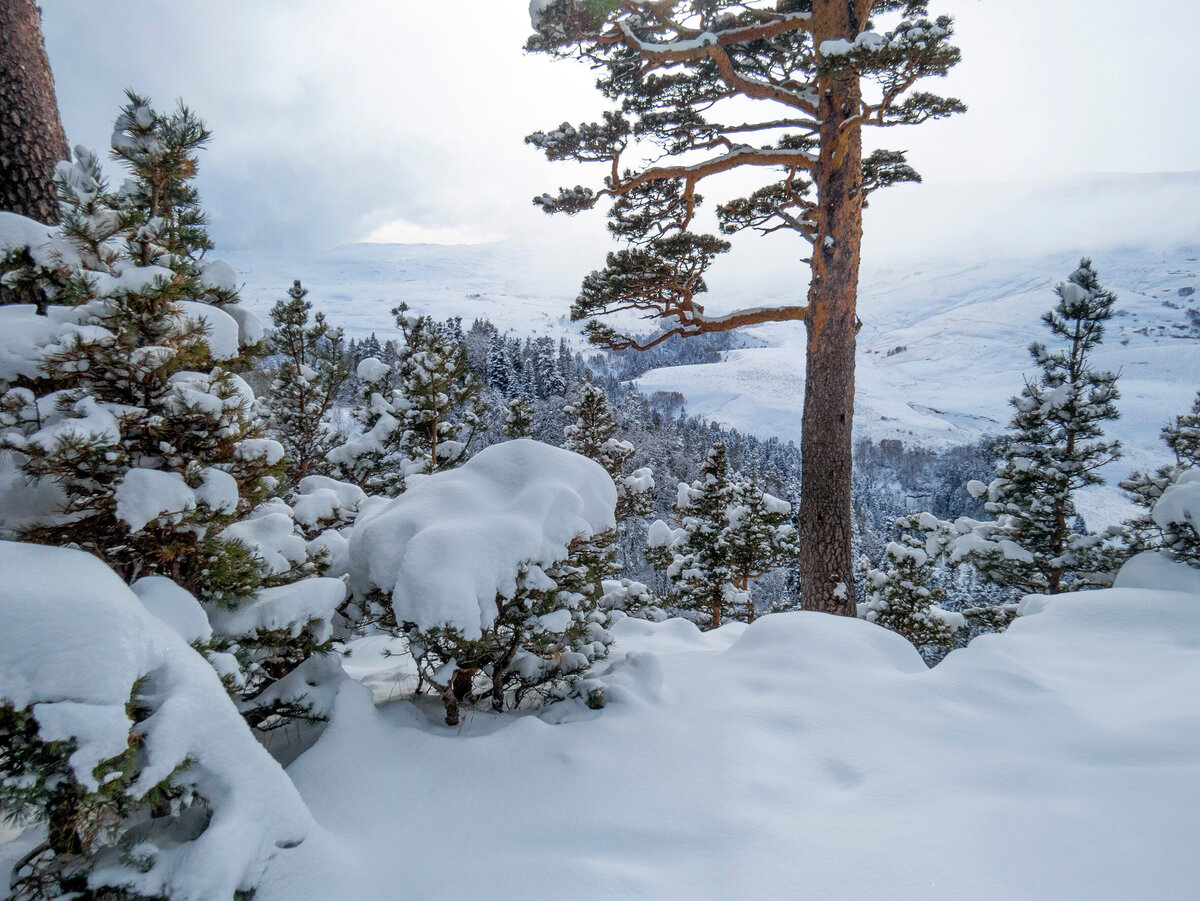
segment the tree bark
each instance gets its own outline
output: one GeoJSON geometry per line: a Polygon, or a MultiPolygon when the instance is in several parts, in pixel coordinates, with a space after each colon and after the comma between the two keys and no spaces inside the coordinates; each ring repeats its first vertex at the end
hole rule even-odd
{"type": "Polygon", "coordinates": [[[53,183],[54,168],[58,161],[68,158],[69,151],[58,111],[53,80],[41,28],[41,14],[34,0],[0,0],[0,210],[15,212],[46,224],[56,224],[60,218],[53,183]]]}
{"type": "MultiPolygon", "coordinates": [[[[818,239],[813,258],[807,329],[806,383],[801,446],[802,484],[799,519],[802,608],[849,616],[856,616],[851,539],[852,430],[855,386],[856,310],[862,231],[862,135],[858,125],[843,129],[843,123],[860,109],[861,88],[857,75],[828,80],[822,95],[819,163],[813,174],[819,197],[818,239]]],[[[840,0],[823,20],[833,27],[831,33],[814,35],[815,43],[838,38],[854,39],[861,29],[853,5],[840,0]]]]}

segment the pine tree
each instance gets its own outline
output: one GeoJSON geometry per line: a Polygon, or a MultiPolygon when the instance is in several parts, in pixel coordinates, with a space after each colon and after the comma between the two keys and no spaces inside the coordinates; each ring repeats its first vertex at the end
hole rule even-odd
{"type": "Polygon", "coordinates": [[[734,505],[728,510],[729,526],[729,550],[734,588],[746,595],[746,618],[752,622],[756,615],[756,607],[751,592],[751,583],[773,569],[795,561],[798,553],[798,540],[791,516],[791,505],[766,493],[755,477],[735,481],[734,505]]]}
{"type": "Polygon", "coordinates": [[[867,598],[860,610],[861,617],[899,634],[908,640],[932,663],[953,645],[957,632],[956,615],[947,616],[938,605],[946,596],[943,590],[930,584],[933,576],[932,560],[928,555],[923,541],[906,531],[898,541],[887,543],[885,567],[877,570],[864,559],[860,565],[867,585],[867,598]]]}
{"type": "Polygon", "coordinates": [[[404,399],[402,448],[422,472],[429,473],[452,468],[465,462],[468,448],[474,435],[483,427],[481,385],[469,369],[460,320],[450,320],[441,326],[430,317],[411,314],[406,304],[401,304],[392,311],[404,335],[405,346],[401,349],[397,370],[404,399]]]}
{"type": "Polygon", "coordinates": [[[337,435],[328,421],[328,415],[348,373],[342,331],[329,327],[322,313],[316,313],[310,325],[311,303],[305,299],[307,292],[297,279],[288,293],[289,300],[277,302],[270,313],[275,330],[268,338],[269,351],[282,357],[268,400],[271,429],[284,447],[289,483],[296,484],[310,474],[324,474],[327,468],[326,455],[337,442],[337,435]]]}
{"type": "Polygon", "coordinates": [[[7,399],[9,408],[22,408],[5,438],[29,480],[54,485],[63,498],[58,513],[23,536],[42,543],[78,545],[100,556],[128,580],[158,572],[169,576],[204,599],[227,604],[254,591],[261,576],[246,548],[220,539],[219,530],[270,493],[279,460],[261,455],[250,407],[253,399],[246,384],[219,364],[237,353],[236,347],[216,355],[210,323],[237,326],[215,307],[194,303],[212,296],[199,258],[208,242],[194,227],[198,217],[179,205],[148,210],[150,180],[169,197],[195,197],[190,185],[204,128],[185,108],[165,118],[154,112],[143,99],[132,93],[117,122],[114,140],[133,175],[116,195],[107,193],[94,155],[84,152],[75,166],[60,166],[58,192],[64,198],[63,237],[79,256],[57,298],[80,304],[82,326],[63,342],[46,348],[40,381],[30,390],[7,399]],[[152,137],[159,144],[152,166],[143,147],[152,137]],[[130,123],[138,123],[138,142],[129,139],[130,123]]]}
{"type": "MultiPolygon", "coordinates": [[[[132,92],[116,123],[114,156],[132,173],[118,192],[108,192],[95,155],[80,151],[76,163],[58,167],[58,192],[64,203],[59,239],[65,249],[57,294],[58,316],[74,323],[42,350],[39,377],[11,387],[0,399],[0,446],[11,451],[26,480],[54,499],[18,533],[25,541],[80,548],[99,557],[129,583],[158,574],[198,598],[210,618],[251,607],[263,585],[276,586],[312,573],[300,541],[301,564],[292,572],[273,572],[254,545],[240,537],[255,530],[243,522],[278,491],[284,466],[284,447],[262,436],[249,386],[227,367],[239,364],[242,314],[224,270],[202,256],[209,246],[192,180],[207,130],[184,106],[164,117],[132,92]]],[[[234,651],[238,663],[223,667],[248,719],[257,695],[313,654],[330,649],[322,623],[279,621],[275,630],[228,631],[215,651],[234,651]]]]}
{"type": "Polygon", "coordinates": [[[565,429],[565,448],[590,458],[601,464],[613,479],[618,491],[617,518],[619,523],[636,516],[645,516],[651,511],[653,484],[652,471],[644,468],[628,475],[624,471],[627,463],[633,458],[635,451],[631,443],[616,439],[617,425],[609,408],[604,389],[592,384],[584,384],[579,401],[564,408],[567,415],[576,417],[576,421],[565,429]]]}
{"type": "Polygon", "coordinates": [[[1056,352],[1035,341],[1029,350],[1041,373],[1012,402],[1015,409],[1009,440],[1001,447],[998,477],[986,489],[988,500],[985,509],[997,519],[988,543],[971,559],[990,580],[1028,592],[1056,593],[1079,587],[1110,566],[1102,549],[1103,536],[1078,534],[1071,528],[1076,517],[1075,494],[1079,489],[1104,482],[1096,470],[1120,456],[1119,441],[1102,440],[1103,423],[1117,419],[1117,373],[1093,369],[1090,357],[1102,341],[1105,323],[1112,317],[1116,296],[1101,286],[1089,259],[1085,259],[1067,281],[1056,287],[1059,302],[1042,320],[1064,347],[1056,352]]]}
{"type": "Polygon", "coordinates": [[[605,180],[598,188],[578,186],[534,199],[546,212],[576,213],[611,199],[609,229],[628,246],[609,255],[606,267],[586,277],[571,316],[587,320],[590,339],[613,348],[648,349],[675,336],[694,336],[772,321],[804,321],[808,332],[806,389],[802,438],[805,474],[799,515],[805,608],[854,616],[851,514],[852,434],[857,294],[863,207],[872,191],[898,183],[920,181],[902,153],[882,150],[863,155],[862,128],[916,124],[962,112],[961,102],[915,89],[921,79],[945,75],[959,60],[949,17],[928,18],[928,3],[918,0],[638,0],[620,3],[591,0],[555,0],[536,4],[527,49],[560,58],[581,58],[602,71],[597,87],[613,105],[600,122],[562,126],[526,137],[550,159],[602,164],[605,180]],[[723,238],[694,231],[702,182],[743,166],[776,174],[767,186],[717,207],[722,232],[792,230],[811,246],[811,277],[806,304],[707,316],[701,303],[711,262],[731,247],[723,238]],[[631,308],[665,327],[644,342],[594,319],[631,308]],[[779,114],[746,120],[747,100],[768,101],[779,114]],[[883,34],[876,32],[875,14],[892,24],[883,34]]]}
{"type": "Polygon", "coordinates": [[[514,399],[509,403],[505,419],[504,430],[506,437],[513,439],[529,437],[532,433],[535,413],[535,406],[524,398],[519,397],[514,399]]]}

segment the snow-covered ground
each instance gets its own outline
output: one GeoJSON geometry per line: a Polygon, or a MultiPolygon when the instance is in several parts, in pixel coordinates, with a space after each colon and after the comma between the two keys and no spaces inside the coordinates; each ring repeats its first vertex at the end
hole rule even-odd
{"type": "Polygon", "coordinates": [[[776,615],[703,634],[686,621],[624,621],[615,626],[607,709],[554,708],[545,719],[475,713],[457,732],[441,725],[440,708],[399,701],[375,707],[364,688],[342,689],[332,724],[319,742],[288,769],[323,829],[269,868],[258,901],[337,898],[353,901],[417,898],[962,899],[1192,899],[1200,876],[1195,815],[1200,799],[1200,612],[1195,595],[1124,588],[1033,600],[1008,633],[980,638],[930,671],[903,638],[862,621],[802,613],[776,615]]]}

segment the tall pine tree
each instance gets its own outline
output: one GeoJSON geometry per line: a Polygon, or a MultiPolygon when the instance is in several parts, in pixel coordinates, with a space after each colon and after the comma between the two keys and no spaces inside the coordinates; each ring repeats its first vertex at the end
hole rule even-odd
{"type": "Polygon", "coordinates": [[[1084,259],[1066,282],[1057,286],[1058,303],[1042,320],[1062,346],[1057,351],[1035,342],[1029,350],[1040,372],[1012,402],[1015,409],[1009,440],[1003,445],[998,477],[988,488],[987,511],[995,516],[1000,527],[993,538],[1014,543],[1020,551],[993,548],[977,558],[977,565],[991,580],[1032,592],[1057,593],[1086,583],[1093,574],[1105,568],[1099,536],[1078,533],[1072,528],[1077,515],[1075,496],[1079,489],[1104,482],[1096,470],[1120,457],[1120,442],[1103,439],[1103,424],[1117,418],[1117,373],[1094,369],[1091,357],[1103,339],[1105,323],[1112,318],[1116,296],[1102,287],[1090,260],[1084,259]]]}

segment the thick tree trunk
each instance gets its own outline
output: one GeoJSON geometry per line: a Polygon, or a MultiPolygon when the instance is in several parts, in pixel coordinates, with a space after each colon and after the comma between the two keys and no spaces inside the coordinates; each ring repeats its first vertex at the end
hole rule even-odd
{"type": "MultiPolygon", "coordinates": [[[[858,111],[861,89],[856,76],[830,81],[821,103],[821,135],[819,165],[813,174],[819,197],[819,232],[813,259],[807,326],[806,386],[801,447],[803,474],[799,520],[802,604],[804,609],[856,616],[851,538],[852,429],[855,385],[856,311],[862,229],[862,148],[860,127],[841,128],[845,120],[858,111]]],[[[837,38],[854,39],[861,29],[850,3],[839,2],[839,20],[832,34],[815,36],[816,42],[837,38]]]]}
{"type": "Polygon", "coordinates": [[[53,78],[45,49],[39,9],[33,0],[0,0],[0,210],[12,211],[47,224],[58,223],[59,213],[52,180],[56,162],[67,158],[69,153],[57,106],[53,78]]]}

